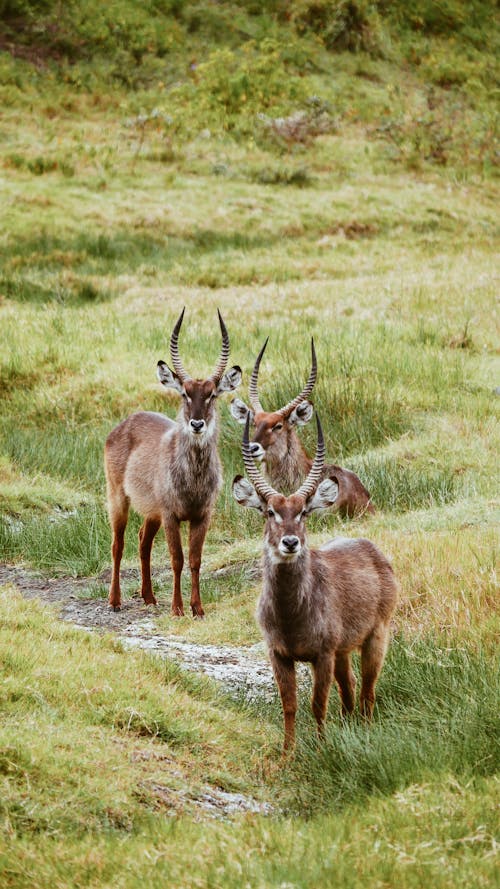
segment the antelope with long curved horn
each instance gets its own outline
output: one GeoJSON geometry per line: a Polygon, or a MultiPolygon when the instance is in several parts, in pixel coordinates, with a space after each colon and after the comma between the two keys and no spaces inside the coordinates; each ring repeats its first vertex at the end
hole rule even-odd
{"type": "MultiPolygon", "coordinates": [[[[249,386],[250,408],[239,398],[232,399],[231,414],[239,423],[244,424],[248,415],[255,429],[250,447],[253,458],[264,466],[269,481],[277,488],[288,491],[296,489],[310,470],[313,462],[305,450],[296,431],[297,427],[307,424],[313,415],[313,408],[308,399],[312,392],[317,377],[317,363],[314,342],[311,338],[311,368],[308,380],[300,394],[282,408],[270,412],[263,410],[258,393],[258,377],[261,361],[268,342],[267,338],[255,362],[249,386]]],[[[334,509],[342,516],[352,517],[356,515],[375,512],[369,492],[355,473],[336,464],[325,464],[324,477],[335,475],[339,491],[334,509]]]]}
{"type": "Polygon", "coordinates": [[[311,549],[307,546],[305,519],[312,512],[332,506],[338,495],[338,485],[334,477],[324,477],[324,441],[320,422],[317,416],[318,440],[316,454],[306,479],[296,492],[286,498],[265,480],[253,460],[247,415],[243,440],[243,459],[248,479],[237,475],[233,482],[233,496],[240,505],[257,509],[265,517],[263,560],[263,586],[257,608],[257,618],[266,641],[275,679],[281,696],[285,730],[284,751],[290,750],[294,745],[297,702],[295,667],[297,661],[311,663],[314,674],[312,708],[320,735],[323,730],[331,687],[334,677],[339,687],[343,716],[352,713],[355,701],[355,680],[350,661],[351,651],[361,649],[361,682],[360,703],[362,714],[371,720],[375,699],[375,686],[383,664],[388,643],[391,616],[396,606],[398,587],[391,565],[374,544],[365,539],[337,538],[329,541],[318,549],[311,549]]]}
{"type": "Polygon", "coordinates": [[[141,412],[133,414],[113,429],[106,441],[105,451],[108,509],[113,536],[112,545],[113,568],[109,596],[109,604],[115,611],[121,608],[119,573],[130,506],[145,517],[139,533],[139,546],[142,579],[141,594],[145,604],[156,604],[151,581],[150,560],[153,541],[158,529],[163,525],[169,549],[174,578],[172,604],[172,614],[184,614],[181,592],[181,575],[184,561],[179,523],[189,521],[189,563],[192,584],[190,605],[194,616],[202,617],[204,613],[200,597],[199,578],[202,550],[214,504],[222,483],[222,469],[217,449],[218,431],[216,400],[220,394],[234,390],[241,381],[241,370],[237,365],[225,373],[229,355],[229,337],[222,316],[218,311],[222,342],[220,357],[213,373],[206,380],[194,379],[185,371],[179,354],[178,339],[184,315],[183,309],[171,334],[170,349],[173,371],[162,361],[158,362],[157,375],[163,386],[176,390],[183,398],[176,422],[159,413],[141,412]]]}

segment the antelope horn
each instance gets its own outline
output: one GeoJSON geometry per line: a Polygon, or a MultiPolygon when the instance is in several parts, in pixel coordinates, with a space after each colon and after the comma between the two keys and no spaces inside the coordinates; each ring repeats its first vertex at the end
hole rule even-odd
{"type": "Polygon", "coordinates": [[[258,387],[258,376],[261,360],[267,345],[269,337],[268,336],[256,359],[249,384],[249,396],[251,405],[255,412],[264,412],[259,399],[257,385],[258,387]]]}
{"type": "Polygon", "coordinates": [[[249,432],[250,418],[249,414],[247,413],[242,445],[243,460],[247,474],[257,493],[267,501],[269,498],[277,493],[265,480],[254,462],[250,452],[249,432]]]}
{"type": "Polygon", "coordinates": [[[325,460],[325,447],[323,433],[320,421],[316,413],[317,431],[318,437],[315,457],[307,478],[296,493],[306,499],[314,493],[317,488],[321,478],[325,460]]]}
{"type": "Polygon", "coordinates": [[[183,320],[185,309],[184,307],[176,323],[170,339],[170,351],[172,363],[176,374],[182,383],[192,378],[184,369],[179,355],[178,346],[178,339],[179,333],[183,320]]]}
{"type": "Polygon", "coordinates": [[[311,371],[307,383],[299,396],[298,396],[277,412],[283,419],[289,416],[294,408],[301,402],[307,399],[312,391],[316,380],[317,372],[317,362],[313,338],[311,338],[311,371]]]}
{"type": "Polygon", "coordinates": [[[229,356],[230,348],[229,338],[227,330],[219,309],[217,309],[222,337],[222,344],[220,356],[215,370],[209,378],[212,381],[216,384],[219,383],[223,375],[227,365],[229,356]]]}

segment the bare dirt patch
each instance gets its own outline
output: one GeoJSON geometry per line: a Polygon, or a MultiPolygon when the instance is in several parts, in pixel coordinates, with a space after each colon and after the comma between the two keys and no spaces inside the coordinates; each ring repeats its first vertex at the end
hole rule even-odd
{"type": "MultiPolygon", "coordinates": [[[[250,699],[256,696],[271,696],[274,692],[272,673],[262,644],[244,648],[216,645],[200,645],[172,636],[165,636],[158,631],[155,620],[171,604],[162,598],[157,606],[145,606],[139,595],[124,599],[120,613],[109,608],[107,600],[86,595],[96,582],[94,578],[76,578],[65,576],[53,578],[38,575],[17,566],[0,565],[0,586],[10,584],[16,587],[26,599],[35,599],[59,606],[59,617],[85,631],[113,633],[128,650],[140,650],[161,657],[174,659],[185,669],[203,673],[220,682],[226,691],[250,699]]],[[[195,820],[218,819],[228,820],[243,814],[273,814],[275,810],[271,804],[240,793],[231,793],[208,784],[192,789],[185,775],[178,769],[173,771],[169,783],[144,782],[140,791],[148,803],[168,816],[187,815],[195,820]]],[[[133,569],[121,572],[124,580],[139,583],[139,573],[133,569]]],[[[110,572],[105,572],[97,579],[97,583],[108,583],[110,572]]],[[[160,572],[157,577],[163,579],[165,572],[160,572]]]]}
{"type": "MultiPolygon", "coordinates": [[[[172,658],[185,669],[203,673],[220,682],[227,691],[250,699],[275,694],[272,674],[263,643],[247,647],[197,644],[173,635],[164,635],[157,628],[156,617],[164,614],[171,604],[166,599],[160,598],[158,606],[145,606],[139,594],[124,599],[120,613],[110,609],[106,599],[86,595],[97,579],[64,576],[52,578],[35,574],[17,566],[0,565],[0,585],[13,584],[26,599],[36,598],[48,603],[58,605],[60,618],[80,628],[91,631],[111,633],[121,641],[126,649],[142,651],[164,658],[172,658]]],[[[133,569],[121,573],[125,581],[139,581],[139,573],[133,569]]],[[[96,581],[107,584],[110,572],[104,572],[96,581]]]]}

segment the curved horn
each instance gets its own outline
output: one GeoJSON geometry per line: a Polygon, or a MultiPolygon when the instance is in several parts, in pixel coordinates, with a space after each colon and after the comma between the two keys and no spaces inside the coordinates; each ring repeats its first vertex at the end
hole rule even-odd
{"type": "Polygon", "coordinates": [[[311,371],[307,382],[300,395],[299,395],[284,407],[277,411],[280,416],[284,418],[288,417],[294,408],[301,402],[308,398],[312,391],[316,380],[317,372],[317,362],[313,338],[311,338],[311,371]]]}
{"type": "Polygon", "coordinates": [[[265,480],[253,461],[250,452],[249,431],[250,417],[248,413],[247,415],[242,444],[243,459],[247,475],[254,486],[257,493],[267,501],[273,495],[278,494],[265,480]]]}
{"type": "Polygon", "coordinates": [[[318,437],[315,457],[309,473],[305,481],[296,493],[306,499],[314,493],[317,488],[321,478],[325,460],[325,447],[323,433],[320,421],[316,413],[317,431],[318,437]]]}
{"type": "Polygon", "coordinates": [[[254,365],[249,385],[249,397],[251,405],[255,412],[264,412],[259,399],[257,386],[258,384],[258,376],[261,360],[267,345],[269,337],[267,337],[265,342],[258,355],[254,365]]]}
{"type": "Polygon", "coordinates": [[[226,368],[229,356],[230,348],[229,338],[227,330],[219,309],[217,309],[222,337],[222,344],[220,356],[215,370],[209,378],[212,381],[217,385],[220,381],[226,368]]]}
{"type": "Polygon", "coordinates": [[[172,363],[176,374],[182,383],[192,378],[188,374],[184,369],[179,355],[178,346],[178,339],[179,333],[183,320],[185,309],[184,307],[176,323],[170,339],[170,351],[172,363]]]}

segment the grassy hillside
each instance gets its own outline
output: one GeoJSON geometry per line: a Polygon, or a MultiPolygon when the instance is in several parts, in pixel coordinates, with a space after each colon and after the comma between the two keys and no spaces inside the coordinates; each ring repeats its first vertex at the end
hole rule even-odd
{"type": "MultiPolygon", "coordinates": [[[[154,372],[158,358],[168,360],[169,334],[183,304],[187,306],[179,350],[193,376],[211,372],[221,346],[216,310],[220,306],[230,332],[233,361],[244,368],[243,399],[256,352],[271,337],[261,371],[261,401],[269,408],[294,396],[308,375],[310,335],[315,337],[320,373],[313,397],[325,429],[328,457],[358,472],[379,508],[375,518],[344,523],[334,515],[310,521],[311,540],[320,542],[335,534],[369,536],[390,556],[401,583],[401,599],[373,728],[339,722],[336,690],[332,692],[326,743],[317,748],[305,690],[301,693],[298,754],[285,769],[280,762],[281,716],[278,700],[243,703],[169,665],[123,651],[111,638],[88,637],[60,625],[54,614],[4,588],[0,594],[2,885],[31,886],[255,886],[488,886],[494,878],[498,761],[498,444],[497,163],[495,4],[451,1],[439,3],[294,2],[198,3],[164,2],[62,3],[0,0],[0,180],[3,224],[0,237],[0,559],[44,572],[87,576],[92,596],[107,595],[99,574],[110,566],[110,538],[104,504],[102,445],[112,425],[137,409],[177,413],[177,395],[161,391],[154,372]],[[222,790],[269,802],[274,812],[213,822],[199,800],[222,790]]],[[[261,520],[233,503],[229,484],[241,467],[241,430],[230,418],[227,398],[219,399],[224,483],[204,552],[205,572],[232,565],[231,573],[202,577],[203,623],[156,614],[159,630],[193,641],[251,645],[261,638],[252,618],[259,586],[247,568],[261,552],[261,520]]],[[[137,566],[138,517],[131,518],[124,567],[137,566]]],[[[159,534],[153,555],[156,568],[166,563],[165,543],[159,534]]],[[[312,427],[300,434],[314,448],[312,427]]]]}

